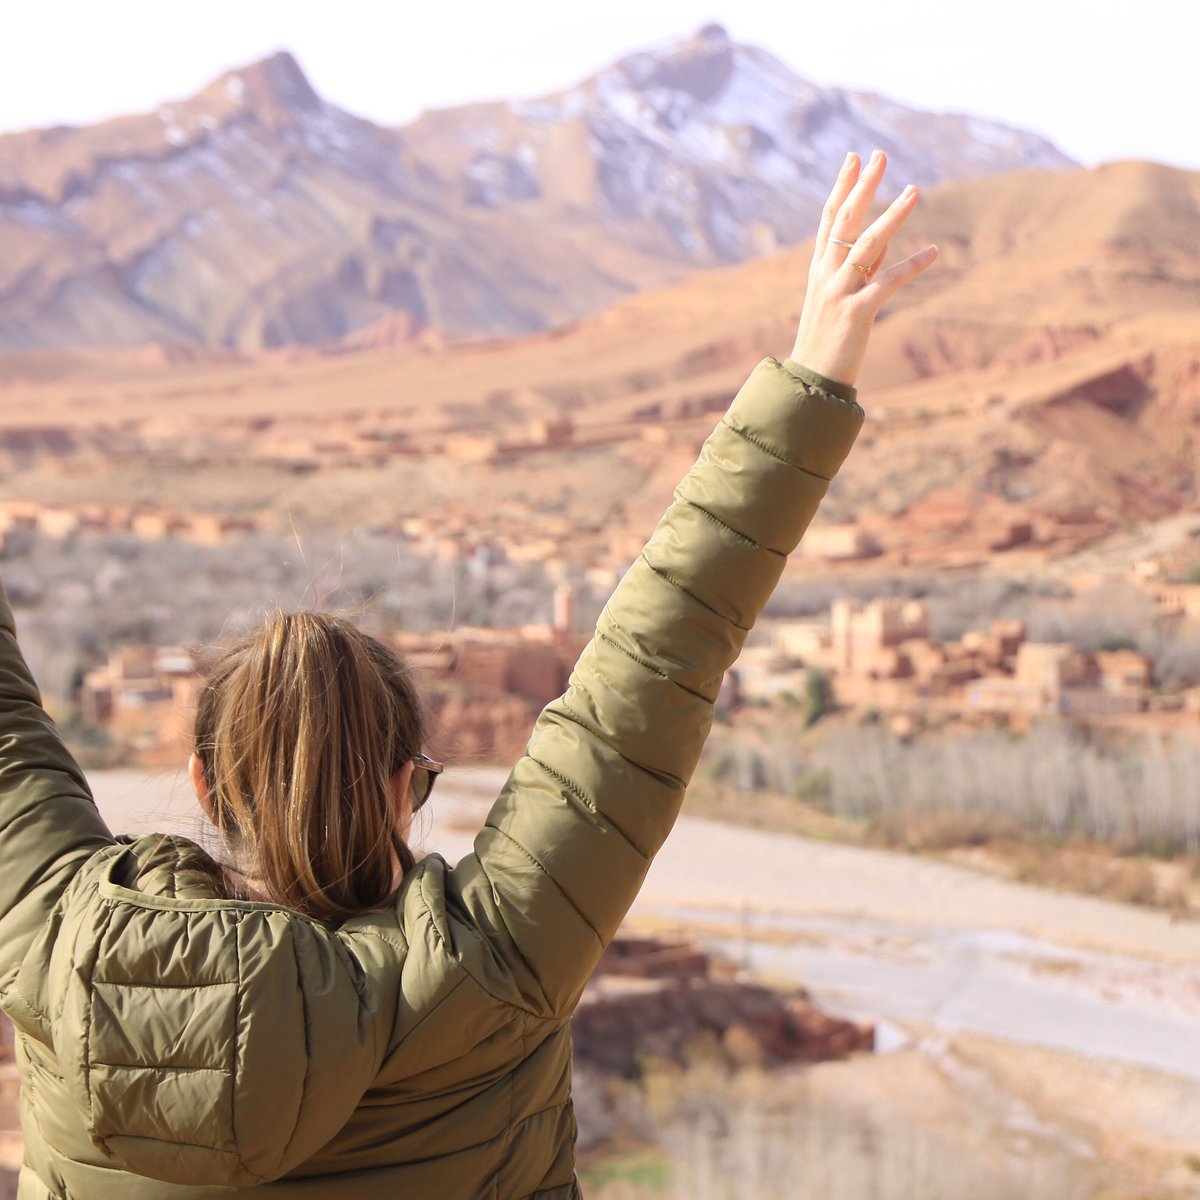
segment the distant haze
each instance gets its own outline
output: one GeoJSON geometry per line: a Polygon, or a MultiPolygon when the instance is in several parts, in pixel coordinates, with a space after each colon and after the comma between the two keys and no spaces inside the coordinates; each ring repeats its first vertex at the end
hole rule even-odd
{"type": "Polygon", "coordinates": [[[1136,6],[1111,0],[1008,0],[1002,7],[949,0],[863,0],[855,5],[779,5],[773,0],[655,0],[608,0],[602,5],[562,6],[543,0],[512,0],[508,5],[387,5],[349,0],[335,6],[285,0],[211,0],[202,6],[164,5],[143,0],[116,0],[100,6],[65,0],[53,5],[10,6],[0,47],[0,130],[95,121],[191,94],[218,73],[286,47],[294,52],[319,92],[337,105],[383,124],[404,124],[423,110],[485,98],[529,96],[569,86],[629,51],[690,33],[707,21],[720,21],[737,40],[764,45],[814,83],[866,88],[926,109],[974,113],[1040,132],[1085,164],[1134,157],[1200,169],[1200,134],[1193,53],[1200,36],[1200,6],[1169,0],[1147,0],[1136,6]]]}

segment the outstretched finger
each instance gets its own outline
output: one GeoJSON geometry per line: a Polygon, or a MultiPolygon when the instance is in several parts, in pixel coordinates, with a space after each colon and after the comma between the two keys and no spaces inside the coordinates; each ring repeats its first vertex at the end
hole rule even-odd
{"type": "Polygon", "coordinates": [[[862,170],[855,184],[840,207],[833,223],[830,240],[841,245],[855,242],[859,237],[865,218],[887,166],[886,154],[877,149],[862,170]]]}
{"type": "Polygon", "coordinates": [[[825,251],[831,231],[839,211],[858,180],[860,163],[857,153],[849,152],[845,160],[823,209],[814,247],[814,259],[818,259],[825,251]]]}
{"type": "Polygon", "coordinates": [[[871,285],[871,290],[875,292],[878,303],[882,304],[900,288],[909,282],[929,267],[937,260],[939,252],[936,245],[929,245],[893,266],[879,276],[871,285]]]}
{"type": "Polygon", "coordinates": [[[857,238],[852,254],[848,257],[853,261],[871,265],[873,271],[879,265],[888,245],[911,213],[919,197],[918,190],[910,184],[875,221],[857,238]]]}

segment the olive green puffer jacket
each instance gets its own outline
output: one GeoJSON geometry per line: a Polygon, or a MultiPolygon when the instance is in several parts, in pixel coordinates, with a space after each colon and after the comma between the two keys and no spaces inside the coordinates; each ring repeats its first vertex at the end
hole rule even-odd
{"type": "Polygon", "coordinates": [[[613,937],[674,820],[704,740],[720,683],[857,433],[863,418],[850,390],[769,358],[757,367],[678,490],[674,503],[607,606],[563,697],[548,706],[469,855],[454,868],[432,855],[407,875],[393,905],[330,928],[274,904],[218,899],[201,850],[181,838],[114,841],[91,801],[87,785],[45,714],[15,641],[11,611],[0,594],[0,1002],[16,1024],[26,1151],[18,1196],[178,1200],[251,1187],[288,1197],[413,1197],[454,1200],[575,1197],[568,1019],[604,947],[613,937]]]}

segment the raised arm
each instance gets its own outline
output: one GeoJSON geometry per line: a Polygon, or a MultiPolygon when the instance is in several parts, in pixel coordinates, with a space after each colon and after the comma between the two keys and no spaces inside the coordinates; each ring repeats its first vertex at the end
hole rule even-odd
{"type": "Polygon", "coordinates": [[[782,364],[768,358],[758,366],[707,443],[650,541],[609,601],[562,697],[547,707],[475,844],[475,851],[452,872],[451,884],[474,925],[483,929],[512,974],[518,993],[530,1007],[565,1017],[633,900],[651,860],[671,828],[708,732],[718,688],[863,423],[853,388],[876,313],[887,297],[937,258],[932,246],[885,272],[881,269],[888,242],[917,202],[909,189],[864,234],[858,234],[886,164],[879,154],[862,170],[851,155],[834,188],[817,237],[804,312],[792,358],[782,364]]]}
{"type": "Polygon", "coordinates": [[[42,706],[40,696],[17,643],[11,605],[0,586],[0,1001],[12,981],[27,949],[83,861],[113,840],[96,808],[85,779],[42,706]]]}

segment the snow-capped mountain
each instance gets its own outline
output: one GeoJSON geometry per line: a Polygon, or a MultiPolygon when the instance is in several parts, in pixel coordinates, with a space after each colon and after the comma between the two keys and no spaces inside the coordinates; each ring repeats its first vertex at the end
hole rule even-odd
{"type": "MultiPolygon", "coordinates": [[[[465,195],[492,204],[554,193],[560,185],[556,168],[572,138],[586,137],[586,147],[571,146],[573,161],[592,159],[593,197],[599,211],[619,221],[646,221],[687,257],[703,262],[741,259],[810,235],[814,214],[847,150],[881,147],[890,152],[893,179],[925,185],[1026,167],[1057,169],[1074,164],[1042,137],[976,118],[919,112],[874,94],[819,87],[802,78],[764,49],[734,44],[721,26],[709,25],[692,38],[630,56],[576,88],[555,96],[462,113],[463,144],[477,149],[461,174],[465,195]]],[[[565,182],[566,199],[580,184],[578,172],[565,182]]],[[[443,139],[448,131],[443,117],[438,132],[443,139]]]]}
{"type": "Polygon", "coordinates": [[[453,333],[504,333],[545,328],[597,310],[623,294],[679,277],[695,268],[754,256],[809,236],[824,192],[848,148],[885,147],[894,159],[893,178],[926,183],[1024,167],[1060,168],[1071,163],[1043,138],[969,117],[921,113],[874,95],[816,87],[762,49],[734,44],[721,28],[711,25],[687,39],[633,55],[563,94],[430,112],[402,130],[387,129],[345,113],[317,96],[292,56],[283,53],[222,77],[191,99],[91,127],[47,129],[0,137],[0,345],[23,347],[167,341],[252,348],[291,342],[327,342],[399,310],[412,316],[397,329],[428,324],[453,333]]]}

